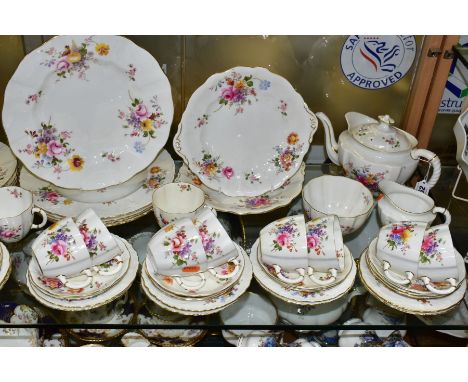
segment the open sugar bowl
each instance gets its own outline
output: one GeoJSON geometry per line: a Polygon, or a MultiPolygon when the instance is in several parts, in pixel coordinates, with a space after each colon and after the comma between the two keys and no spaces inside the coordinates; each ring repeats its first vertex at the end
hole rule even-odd
{"type": "Polygon", "coordinates": [[[373,196],[369,190],[359,182],[345,177],[339,176],[323,175],[309,181],[304,187],[302,195],[303,197],[303,205],[305,213],[310,220],[328,215],[334,215],[338,217],[340,225],[343,235],[351,234],[361,228],[368,218],[373,210],[374,204],[373,196]]]}

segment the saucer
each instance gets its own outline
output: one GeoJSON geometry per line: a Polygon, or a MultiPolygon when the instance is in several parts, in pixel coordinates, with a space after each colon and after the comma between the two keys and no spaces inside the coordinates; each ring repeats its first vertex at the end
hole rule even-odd
{"type": "MultiPolygon", "coordinates": [[[[339,284],[331,288],[312,291],[291,289],[278,283],[266,273],[260,264],[257,254],[259,243],[258,238],[251,249],[251,254],[250,259],[252,264],[254,276],[262,288],[276,297],[286,302],[299,305],[317,305],[331,302],[343,296],[350,291],[354,284],[355,277],[357,272],[355,262],[351,262],[351,270],[344,280],[339,284]]],[[[348,248],[344,245],[346,256],[350,256],[348,248]]]]}
{"type": "MultiPolygon", "coordinates": [[[[202,299],[204,298],[221,294],[238,282],[242,274],[243,270],[245,266],[245,262],[239,247],[235,247],[238,251],[238,255],[235,260],[239,260],[239,267],[238,274],[229,279],[219,279],[208,270],[199,274],[190,276],[182,277],[180,278],[187,284],[197,285],[200,281],[200,277],[203,277],[206,281],[203,287],[197,290],[188,290],[179,285],[174,277],[157,274],[149,260],[145,262],[144,270],[154,284],[165,292],[176,297],[182,297],[202,299]]],[[[227,266],[233,262],[229,262],[213,269],[217,270],[226,268],[228,273],[233,272],[235,268],[227,266]]]]}
{"type": "MultiPolygon", "coordinates": [[[[445,295],[436,294],[427,290],[422,281],[418,280],[412,283],[409,287],[393,283],[389,280],[387,278],[383,272],[383,268],[381,263],[376,254],[377,237],[370,244],[368,248],[366,260],[367,261],[367,265],[373,275],[388,288],[399,294],[413,298],[441,298],[445,295]]],[[[459,288],[464,282],[466,276],[465,265],[461,255],[457,252],[456,257],[459,276],[458,279],[461,280],[455,288],[459,288]]],[[[447,283],[433,283],[440,287],[444,284],[448,287],[447,283]]],[[[395,278],[402,277],[392,272],[395,278]]]]}
{"type": "Polygon", "coordinates": [[[44,181],[36,177],[25,168],[22,168],[20,174],[20,185],[33,193],[34,204],[46,212],[50,221],[54,222],[60,220],[65,217],[77,217],[80,213],[91,207],[101,219],[106,226],[110,226],[122,224],[135,220],[149,213],[152,209],[152,191],[162,185],[172,182],[175,174],[175,165],[173,160],[166,150],[162,150],[156,159],[147,169],[147,178],[144,184],[135,192],[123,198],[111,202],[91,203],[85,203],[72,200],[63,196],[58,192],[52,189],[50,183],[44,181]]]}
{"type": "Polygon", "coordinates": [[[16,179],[17,160],[8,146],[1,142],[0,143],[0,187],[8,186],[14,184],[16,179]]]}
{"type": "Polygon", "coordinates": [[[405,296],[395,292],[376,279],[370,270],[367,262],[368,248],[362,254],[359,263],[359,273],[361,281],[369,292],[379,301],[395,309],[406,313],[420,315],[435,315],[445,313],[455,308],[463,298],[467,287],[465,282],[452,294],[438,298],[421,298],[417,299],[405,296]]]}
{"type": "Polygon", "coordinates": [[[142,272],[141,285],[143,290],[150,299],[155,303],[165,309],[177,313],[185,315],[206,315],[218,312],[236,301],[246,291],[250,284],[252,277],[252,267],[247,255],[236,243],[236,247],[241,251],[245,264],[244,270],[238,282],[221,294],[217,296],[201,299],[183,300],[169,295],[154,285],[149,278],[146,272],[142,272]]]}
{"type": "Polygon", "coordinates": [[[29,278],[27,280],[27,285],[32,296],[38,300],[42,304],[53,309],[68,311],[80,311],[93,309],[109,303],[123,295],[131,286],[138,270],[138,258],[136,253],[129,243],[125,239],[115,236],[116,239],[119,244],[124,246],[126,254],[122,255],[123,257],[127,256],[130,257],[130,261],[128,270],[122,279],[112,287],[98,295],[82,300],[69,300],[57,298],[49,296],[32,284],[29,278]]]}
{"type": "MultiPolygon", "coordinates": [[[[325,286],[319,285],[311,280],[309,277],[305,277],[302,282],[295,284],[288,284],[279,279],[274,268],[266,264],[261,261],[261,253],[260,246],[258,246],[256,255],[259,263],[262,267],[265,273],[269,275],[275,282],[280,284],[289,289],[292,289],[306,291],[313,291],[327,289],[331,288],[343,282],[352,270],[353,257],[349,250],[344,251],[344,268],[342,272],[337,273],[336,280],[332,283],[325,286]]],[[[320,279],[325,279],[328,275],[327,273],[319,272],[314,272],[314,275],[320,279]]],[[[298,276],[296,275],[292,275],[285,272],[283,274],[289,278],[298,276]]]]}
{"type": "MultiPolygon", "coordinates": [[[[120,270],[113,275],[101,275],[96,271],[92,269],[92,281],[88,286],[81,288],[66,287],[58,278],[52,277],[47,277],[43,276],[36,261],[31,261],[29,267],[28,276],[36,288],[51,297],[68,300],[81,299],[85,299],[93,297],[104,292],[109,289],[117,283],[123,278],[129,267],[130,263],[130,254],[125,250],[125,246],[117,241],[122,249],[122,265],[120,270]]],[[[106,271],[110,271],[114,268],[118,268],[120,262],[115,259],[112,259],[104,264],[109,264],[109,267],[106,267],[106,271]]],[[[75,280],[79,282],[87,279],[85,275],[81,275],[68,279],[71,283],[75,280]]]]}
{"type": "Polygon", "coordinates": [[[12,271],[11,258],[9,253],[8,250],[4,244],[0,242],[0,291],[7,281],[12,271]]]}
{"type": "Polygon", "coordinates": [[[273,191],[267,192],[259,196],[246,197],[236,196],[228,196],[204,185],[198,177],[193,173],[189,169],[185,164],[182,165],[177,176],[176,181],[190,183],[202,189],[205,192],[207,203],[219,211],[232,213],[238,215],[259,214],[274,210],[287,205],[297,196],[301,193],[304,179],[305,169],[305,165],[303,162],[298,172],[289,179],[280,187],[273,191]]]}

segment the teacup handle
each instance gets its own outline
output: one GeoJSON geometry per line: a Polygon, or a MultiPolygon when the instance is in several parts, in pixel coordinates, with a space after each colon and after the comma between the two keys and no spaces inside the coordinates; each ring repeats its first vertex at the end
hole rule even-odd
{"type": "Polygon", "coordinates": [[[318,278],[314,275],[314,270],[313,268],[309,266],[308,269],[308,275],[311,280],[315,283],[319,285],[324,285],[322,286],[328,285],[332,283],[336,280],[337,272],[337,270],[333,268],[329,269],[329,274],[331,274],[330,278],[326,280],[322,280],[318,278]]]}
{"type": "Polygon", "coordinates": [[[224,280],[233,278],[238,273],[240,268],[239,267],[240,261],[237,259],[233,260],[228,261],[230,262],[233,262],[235,264],[235,268],[233,272],[232,272],[227,275],[221,275],[217,273],[214,269],[210,268],[209,271],[212,275],[219,279],[224,280]]]}
{"type": "Polygon", "coordinates": [[[451,215],[447,209],[445,208],[440,207],[436,207],[431,211],[434,213],[442,213],[440,214],[444,215],[444,224],[445,224],[449,225],[451,222],[451,215]]]}
{"type": "Polygon", "coordinates": [[[34,229],[42,228],[47,222],[47,216],[45,212],[41,209],[36,207],[33,207],[31,211],[31,212],[34,216],[34,213],[38,213],[41,215],[43,220],[42,221],[40,224],[32,224],[31,228],[34,229]]]}
{"type": "Polygon", "coordinates": [[[114,269],[109,271],[100,269],[99,268],[98,266],[93,267],[93,270],[99,274],[100,275],[105,276],[109,276],[117,274],[122,269],[123,263],[121,256],[120,255],[115,257],[115,258],[118,262],[118,266],[114,269]]]}
{"type": "Polygon", "coordinates": [[[408,279],[400,279],[393,276],[388,270],[392,267],[391,266],[387,261],[383,261],[383,267],[384,275],[391,281],[397,284],[401,285],[405,285],[409,283],[410,283],[414,276],[412,272],[406,272],[407,278],[408,279]]]}
{"type": "Polygon", "coordinates": [[[300,268],[296,269],[300,276],[294,279],[291,279],[284,276],[281,272],[281,267],[277,265],[273,265],[276,275],[280,280],[288,284],[296,284],[302,282],[304,279],[305,273],[304,269],[300,268]]]}
{"type": "Polygon", "coordinates": [[[85,270],[81,272],[86,275],[87,279],[81,283],[70,286],[69,284],[69,280],[67,280],[66,276],[61,275],[57,277],[64,285],[70,288],[74,289],[78,289],[87,287],[92,281],[92,275],[89,269],[85,270]]]}
{"type": "Polygon", "coordinates": [[[428,277],[424,276],[420,278],[424,283],[426,288],[431,292],[440,295],[446,295],[450,294],[454,292],[456,288],[456,283],[455,279],[451,278],[446,279],[450,284],[451,286],[448,288],[440,289],[432,285],[431,281],[428,277]]]}
{"type": "Polygon", "coordinates": [[[200,283],[194,286],[187,286],[182,279],[178,276],[173,276],[173,277],[179,285],[180,286],[186,290],[189,291],[196,291],[200,289],[205,285],[206,281],[206,279],[203,273],[198,273],[200,274],[195,274],[200,277],[200,283]]]}
{"type": "Polygon", "coordinates": [[[440,176],[441,172],[441,165],[440,160],[437,155],[430,151],[425,149],[413,149],[410,156],[414,159],[423,158],[427,160],[431,164],[433,168],[433,172],[431,178],[427,181],[427,185],[428,189],[430,189],[435,186],[440,176]]]}

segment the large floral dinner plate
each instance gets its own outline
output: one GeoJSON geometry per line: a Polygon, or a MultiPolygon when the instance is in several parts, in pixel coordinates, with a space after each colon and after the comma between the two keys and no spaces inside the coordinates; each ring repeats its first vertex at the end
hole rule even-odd
{"type": "Polygon", "coordinates": [[[108,226],[120,224],[131,221],[133,217],[137,218],[152,210],[152,194],[153,190],[167,183],[173,182],[175,172],[175,165],[173,160],[167,151],[163,150],[152,164],[148,167],[146,180],[142,187],[133,193],[123,198],[110,202],[89,203],[79,202],[65,197],[50,187],[50,183],[40,180],[23,167],[20,173],[20,185],[33,193],[33,200],[35,205],[47,212],[49,220],[56,221],[66,217],[75,217],[88,208],[92,208],[104,222],[108,226]]]}
{"type": "Polygon", "coordinates": [[[127,39],[119,36],[59,36],[49,41],[25,57],[7,85],[2,117],[5,130],[12,150],[28,169],[38,177],[64,188],[72,189],[95,190],[122,183],[144,169],[152,162],[167,140],[173,115],[173,106],[170,84],[153,56],[127,39]]]}
{"type": "Polygon", "coordinates": [[[213,75],[199,88],[193,94],[189,101],[174,139],[174,148],[188,166],[192,172],[196,173],[202,182],[209,187],[230,196],[257,196],[276,189],[282,185],[298,171],[318,125],[315,115],[309,111],[302,98],[285,79],[263,68],[237,67],[224,72],[213,75]]]}
{"type": "Polygon", "coordinates": [[[227,212],[239,215],[261,214],[286,206],[296,197],[301,193],[304,180],[305,170],[305,165],[303,162],[301,167],[294,176],[287,180],[282,186],[275,190],[258,196],[246,197],[239,196],[235,197],[231,197],[210,188],[204,185],[196,174],[192,173],[184,163],[180,169],[177,176],[176,181],[194,184],[205,192],[207,203],[219,211],[227,212]]]}

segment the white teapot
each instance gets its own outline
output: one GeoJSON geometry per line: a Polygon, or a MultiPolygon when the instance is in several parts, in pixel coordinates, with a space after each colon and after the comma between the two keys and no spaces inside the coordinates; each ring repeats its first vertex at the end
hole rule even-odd
{"type": "Polygon", "coordinates": [[[440,161],[437,155],[428,150],[415,148],[418,142],[412,135],[393,126],[394,121],[387,115],[379,116],[379,121],[357,112],[349,112],[344,115],[348,124],[348,129],[341,134],[337,143],[335,139],[332,124],[326,115],[320,112],[316,115],[324,125],[326,140],[326,151],[331,161],[343,167],[346,176],[357,180],[376,193],[379,181],[385,180],[394,181],[401,184],[407,181],[416,169],[419,159],[423,158],[430,162],[433,168],[433,174],[426,184],[429,189],[435,185],[440,175],[440,161]]]}

